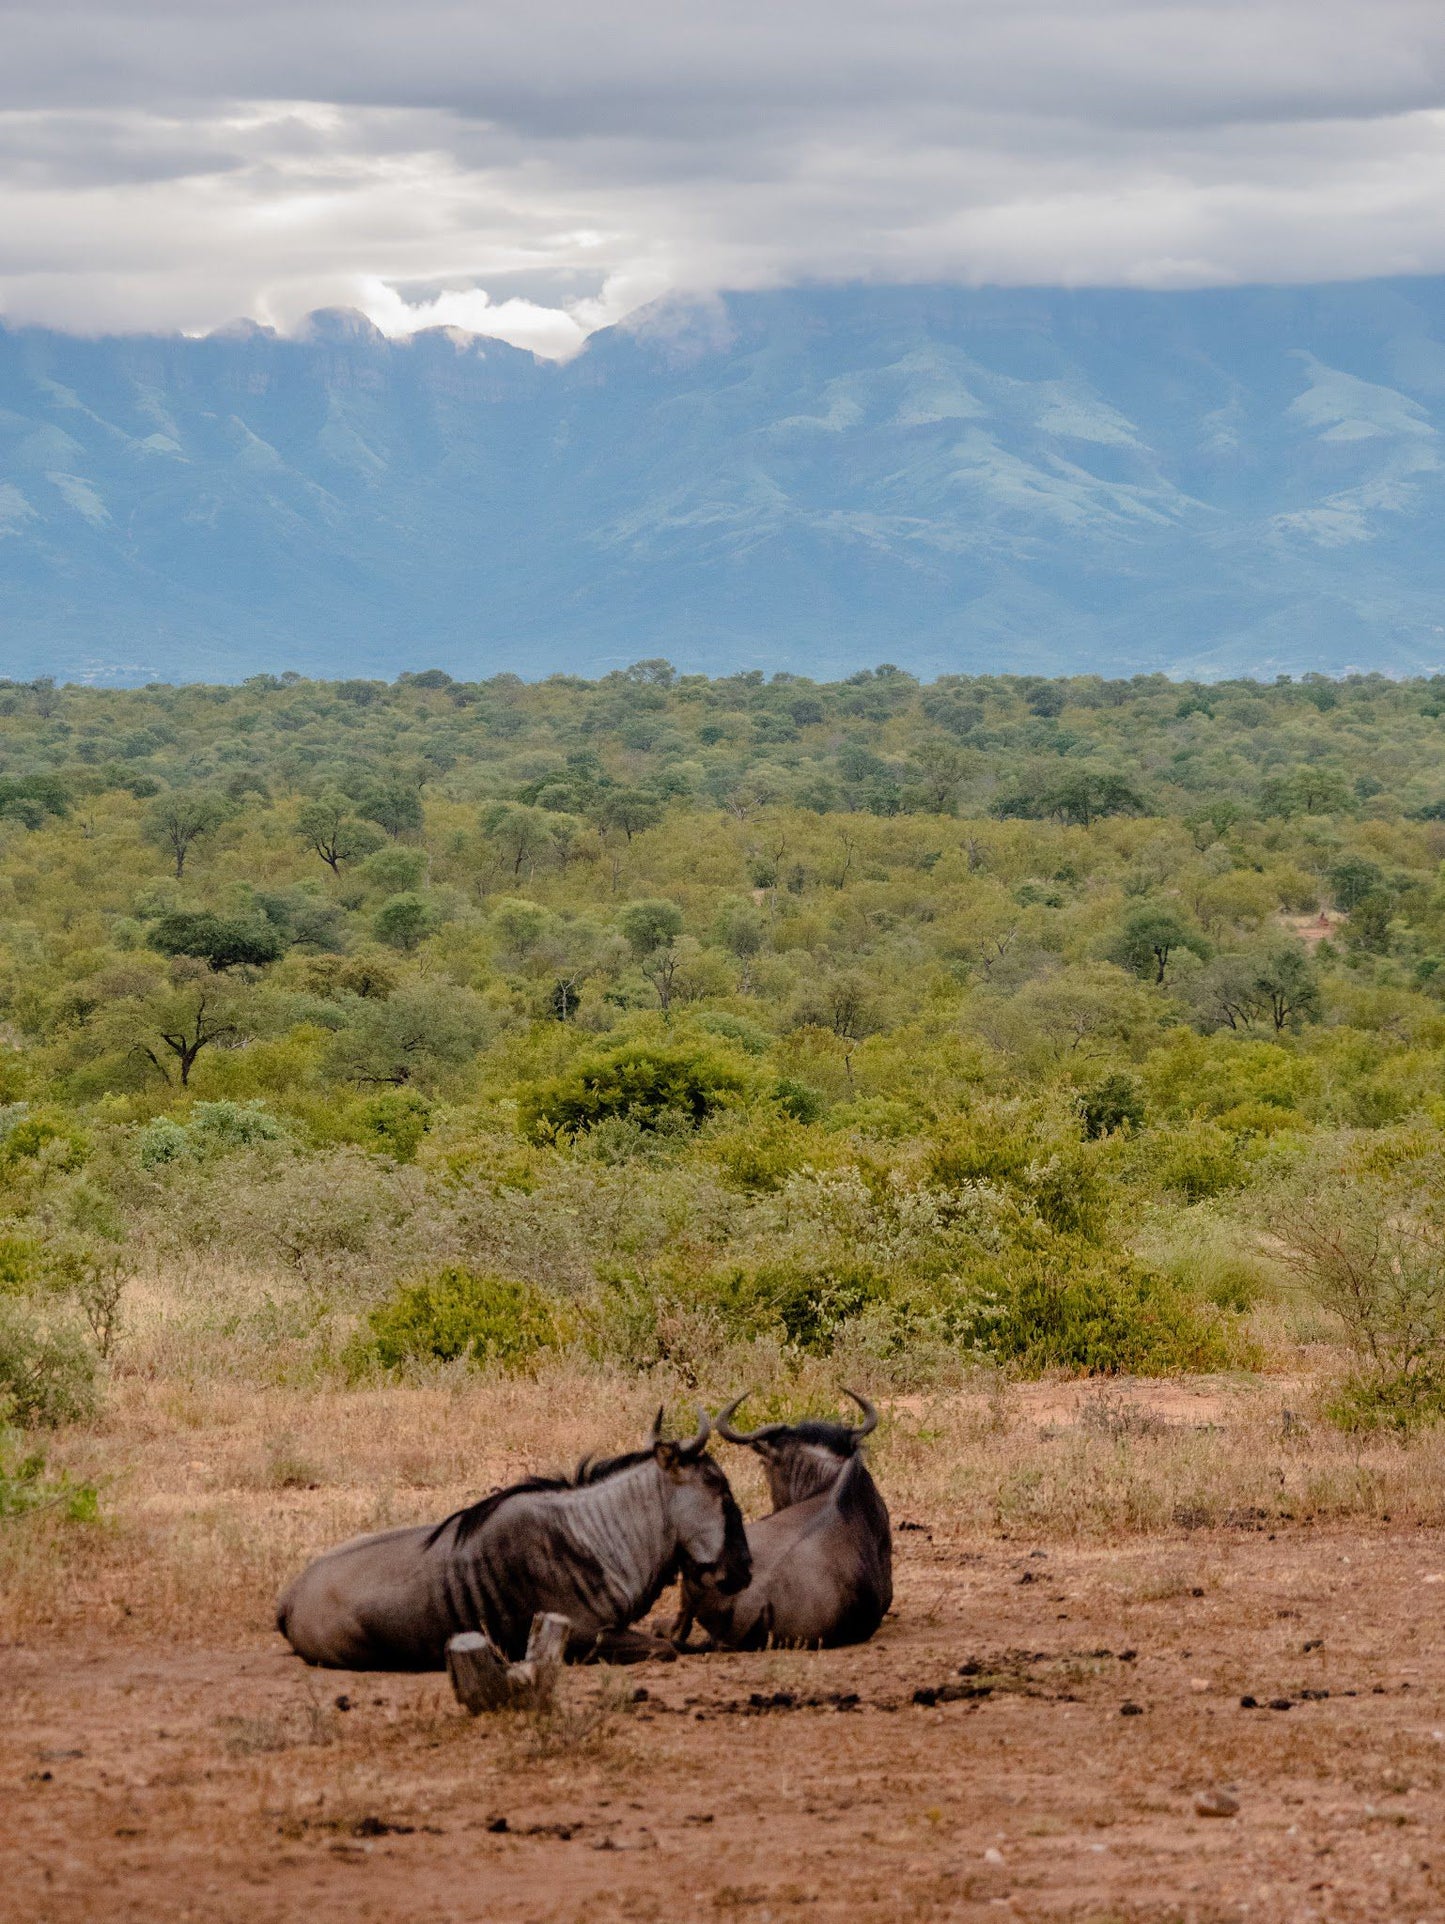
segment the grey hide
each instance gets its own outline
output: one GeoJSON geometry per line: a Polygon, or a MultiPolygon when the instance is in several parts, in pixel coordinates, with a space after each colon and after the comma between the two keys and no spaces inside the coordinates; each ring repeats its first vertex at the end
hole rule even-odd
{"type": "Polygon", "coordinates": [[[764,1464],[774,1508],[771,1514],[746,1526],[753,1579],[740,1593],[729,1597],[705,1577],[684,1579],[681,1613],[672,1633],[676,1643],[685,1643],[695,1617],[718,1646],[753,1649],[770,1643],[799,1646],[837,1646],[865,1641],[876,1631],[892,1602],[891,1527],[887,1509],[861,1454],[861,1444],[876,1425],[876,1410],[864,1399],[854,1396],[866,1418],[860,1427],[812,1421],[796,1425],[772,1425],[747,1435],[727,1427],[741,1397],[718,1416],[718,1434],[755,1450],[764,1464]]]}
{"type": "Polygon", "coordinates": [[[460,1631],[482,1630],[510,1660],[522,1658],[533,1616],[541,1610],[565,1615],[573,1626],[568,1655],[609,1654],[607,1643],[648,1611],[674,1574],[709,1580],[722,1595],[745,1586],[751,1566],[740,1513],[721,1467],[702,1453],[709,1432],[706,1415],[700,1435],[687,1445],[655,1439],[646,1450],[580,1467],[572,1478],[534,1478],[485,1498],[434,1526],[400,1528],[355,1539],[318,1558],[290,1584],[278,1601],[277,1626],[307,1662],[331,1667],[388,1670],[441,1670],[447,1640],[460,1631]]]}

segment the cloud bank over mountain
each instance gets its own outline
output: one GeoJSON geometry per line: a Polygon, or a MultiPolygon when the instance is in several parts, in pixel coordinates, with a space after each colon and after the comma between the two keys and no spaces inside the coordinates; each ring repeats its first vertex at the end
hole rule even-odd
{"type": "Polygon", "coordinates": [[[289,327],[317,305],[356,304],[390,333],[451,323],[565,357],[594,329],[661,295],[839,280],[1180,287],[1268,280],[1303,281],[1445,271],[1445,11],[1417,0],[1168,0],[987,0],[735,0],[725,8],[689,0],[542,0],[533,7],[325,0],[235,8],[162,0],[0,4],[0,314],[72,330],[208,328],[245,313],[289,327]]]}

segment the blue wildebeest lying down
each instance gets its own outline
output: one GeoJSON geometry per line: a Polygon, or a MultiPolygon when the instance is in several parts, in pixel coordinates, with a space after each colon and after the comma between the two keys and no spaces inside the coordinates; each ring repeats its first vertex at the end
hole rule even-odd
{"type": "Polygon", "coordinates": [[[491,1495],[432,1526],[406,1527],[355,1539],[318,1558],[290,1584],[278,1601],[277,1626],[307,1662],[342,1669],[441,1670],[448,1640],[458,1632],[480,1630],[512,1661],[522,1657],[534,1613],[555,1612],[570,1620],[569,1658],[595,1655],[617,1661],[673,1653],[670,1643],[628,1630],[679,1572],[726,1595],[746,1585],[751,1565],[741,1517],[723,1470],[704,1453],[711,1427],[705,1411],[697,1435],[687,1443],[662,1440],[660,1411],[645,1449],[608,1460],[583,1462],[573,1477],[534,1477],[491,1495]]]}
{"type": "Polygon", "coordinates": [[[727,1440],[753,1449],[763,1461],[774,1510],[746,1528],[753,1573],[747,1588],[729,1596],[706,1575],[684,1575],[681,1612],[672,1632],[674,1642],[684,1646],[695,1618],[720,1647],[757,1648],[769,1643],[799,1646],[836,1646],[864,1641],[874,1633],[892,1602],[891,1529],[887,1509],[861,1455],[861,1444],[877,1425],[877,1412],[869,1402],[848,1391],[865,1416],[858,1427],[821,1421],[769,1425],[749,1434],[731,1429],[729,1420],[743,1399],[737,1398],[717,1417],[717,1432],[727,1440]]]}

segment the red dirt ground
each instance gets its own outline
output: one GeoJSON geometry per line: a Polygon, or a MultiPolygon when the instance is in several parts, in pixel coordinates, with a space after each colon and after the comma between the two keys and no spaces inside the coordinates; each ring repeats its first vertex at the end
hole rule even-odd
{"type": "Polygon", "coordinates": [[[439,1679],[307,1672],[271,1637],[230,1645],[202,1624],[178,1624],[175,1644],[15,1645],[0,1652],[6,1711],[0,1747],[0,1916],[26,1924],[408,1920],[745,1920],[745,1924],[912,1919],[1404,1920],[1445,1918],[1445,1651],[1445,1539],[1433,1532],[1202,1533],[1102,1550],[960,1545],[901,1529],[896,1610],[872,1644],[854,1651],[691,1657],[672,1665],[567,1674],[562,1726],[549,1734],[516,1716],[469,1721],[439,1679]],[[1195,1815],[1197,1793],[1227,1785],[1240,1809],[1226,1820],[1195,1815]],[[949,1683],[989,1693],[923,1705],[913,1695],[949,1683]],[[611,1706],[598,1730],[584,1727],[600,1696],[611,1706]]]}

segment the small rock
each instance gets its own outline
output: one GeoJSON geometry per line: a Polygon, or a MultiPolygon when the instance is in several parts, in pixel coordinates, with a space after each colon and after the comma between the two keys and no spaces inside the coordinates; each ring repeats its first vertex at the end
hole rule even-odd
{"type": "Polygon", "coordinates": [[[347,1694],[343,1693],[336,1696],[333,1704],[338,1712],[348,1712],[352,1707],[351,1699],[347,1694]]]}
{"type": "Polygon", "coordinates": [[[1277,1698],[1270,1701],[1268,1707],[1274,1711],[1287,1711],[1293,1708],[1293,1702],[1287,1698],[1277,1698]]]}
{"type": "Polygon", "coordinates": [[[1120,1716],[1133,1717],[1144,1714],[1143,1707],[1132,1701],[1126,1701],[1120,1708],[1120,1716]]]}
{"type": "Polygon", "coordinates": [[[1137,1650],[1133,1649],[1128,1649],[1118,1653],[1118,1661],[1125,1663],[1133,1663],[1137,1658],[1137,1650]]]}
{"type": "Polygon", "coordinates": [[[1193,1806],[1196,1815],[1209,1818],[1230,1818],[1237,1815],[1240,1807],[1237,1799],[1219,1788],[1209,1788],[1196,1795],[1193,1806]]]}
{"type": "Polygon", "coordinates": [[[1190,1594],[1194,1598],[1202,1598],[1206,1593],[1202,1587],[1193,1587],[1190,1594]]]}
{"type": "Polygon", "coordinates": [[[1253,1695],[1244,1695],[1239,1699],[1240,1707],[1246,1709],[1253,1709],[1259,1707],[1258,1701],[1253,1695]]]}
{"type": "Polygon", "coordinates": [[[508,1820],[505,1816],[494,1816],[487,1821],[485,1828],[489,1833],[498,1834],[503,1834],[508,1832],[510,1828],[508,1820]]]}
{"type": "Polygon", "coordinates": [[[1196,1694],[1206,1693],[1210,1687],[1208,1680],[1201,1678],[1190,1678],[1189,1683],[1189,1689],[1196,1694]]]}
{"type": "Polygon", "coordinates": [[[989,1864],[1000,1866],[1005,1863],[1004,1853],[995,1847],[988,1847],[984,1853],[984,1861],[989,1864]]]}

